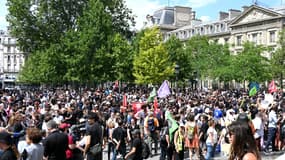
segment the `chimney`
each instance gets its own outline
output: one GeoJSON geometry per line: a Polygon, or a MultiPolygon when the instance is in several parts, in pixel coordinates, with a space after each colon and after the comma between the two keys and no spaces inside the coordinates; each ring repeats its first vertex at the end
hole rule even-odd
{"type": "Polygon", "coordinates": [[[196,12],[194,11],[193,10],[191,14],[192,20],[196,19],[196,12]]]}
{"type": "Polygon", "coordinates": [[[227,18],[229,18],[229,13],[220,11],[219,14],[219,20],[223,20],[227,18]]]}
{"type": "Polygon", "coordinates": [[[241,11],[240,10],[230,9],[229,12],[229,19],[232,19],[240,15],[241,13],[241,11]]]}
{"type": "Polygon", "coordinates": [[[249,7],[250,6],[242,6],[243,12],[246,11],[249,7]]]}

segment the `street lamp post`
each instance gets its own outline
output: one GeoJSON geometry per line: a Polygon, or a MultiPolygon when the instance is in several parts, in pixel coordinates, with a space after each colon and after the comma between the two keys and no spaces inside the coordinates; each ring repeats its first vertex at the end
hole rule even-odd
{"type": "Polygon", "coordinates": [[[175,84],[176,92],[178,92],[178,86],[177,81],[178,83],[178,77],[180,66],[176,64],[175,67],[176,83],[175,81],[175,84]]]}

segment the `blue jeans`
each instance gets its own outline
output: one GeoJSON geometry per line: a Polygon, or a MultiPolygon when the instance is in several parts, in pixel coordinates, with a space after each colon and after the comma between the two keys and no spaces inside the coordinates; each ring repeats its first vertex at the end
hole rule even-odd
{"type": "Polygon", "coordinates": [[[208,160],[212,159],[212,158],[214,154],[214,145],[210,144],[206,144],[207,150],[205,160],[208,160]]]}
{"type": "Polygon", "coordinates": [[[268,135],[267,142],[265,147],[265,151],[266,149],[268,152],[268,148],[270,144],[272,145],[272,149],[274,152],[275,148],[275,143],[276,133],[277,129],[272,127],[269,127],[268,130],[268,135]]]}
{"type": "Polygon", "coordinates": [[[121,149],[120,147],[118,151],[115,147],[113,150],[112,160],[116,160],[118,158],[116,158],[118,154],[121,154],[124,160],[125,154],[126,156],[126,151],[125,147],[122,147],[121,149]]]}

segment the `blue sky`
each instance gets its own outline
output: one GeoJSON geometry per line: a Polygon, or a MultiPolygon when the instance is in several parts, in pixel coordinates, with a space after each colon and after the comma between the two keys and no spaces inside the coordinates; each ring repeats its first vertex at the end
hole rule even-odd
{"type": "MultiPolygon", "coordinates": [[[[137,23],[136,28],[139,29],[142,27],[144,21],[147,14],[152,14],[155,10],[168,5],[173,6],[177,5],[184,6],[192,7],[194,11],[196,11],[197,18],[207,21],[216,20],[218,16],[219,11],[227,11],[230,9],[241,9],[242,6],[247,5],[251,5],[254,0],[125,0],[128,7],[132,9],[137,18],[136,19],[137,23]]],[[[0,0],[0,29],[5,30],[8,24],[5,19],[5,17],[8,13],[6,5],[6,0],[0,0]]],[[[285,6],[285,0],[259,0],[258,2],[262,5],[267,7],[271,7],[280,6],[282,2],[285,6]]]]}

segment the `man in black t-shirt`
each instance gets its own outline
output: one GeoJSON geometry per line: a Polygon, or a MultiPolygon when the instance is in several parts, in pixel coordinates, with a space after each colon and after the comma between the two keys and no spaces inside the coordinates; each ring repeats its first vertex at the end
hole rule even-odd
{"type": "Polygon", "coordinates": [[[113,156],[112,160],[116,160],[116,156],[118,155],[119,152],[123,157],[126,155],[126,142],[125,142],[127,137],[127,133],[125,129],[122,127],[123,123],[124,122],[120,119],[118,119],[117,122],[119,126],[118,127],[114,129],[112,136],[112,140],[114,144],[114,147],[113,156]]]}
{"type": "Polygon", "coordinates": [[[51,120],[47,123],[48,134],[47,138],[45,138],[43,142],[44,148],[44,156],[49,160],[65,160],[66,158],[65,150],[66,151],[68,147],[68,138],[67,134],[59,132],[58,128],[57,130],[57,125],[55,121],[51,120]]]}
{"type": "Polygon", "coordinates": [[[89,152],[90,148],[99,143],[101,144],[103,143],[103,139],[102,137],[103,135],[102,130],[102,126],[98,123],[99,119],[98,115],[96,113],[91,112],[88,116],[88,120],[89,126],[87,127],[86,134],[86,142],[84,150],[84,155],[88,156],[87,157],[87,160],[102,160],[102,152],[96,155],[93,155],[93,154],[89,152]]]}
{"type": "Polygon", "coordinates": [[[140,131],[141,130],[137,129],[133,131],[132,134],[134,138],[132,142],[131,149],[130,151],[125,157],[126,160],[131,157],[132,157],[133,160],[143,160],[142,154],[143,150],[142,141],[143,141],[140,136],[140,131]]]}

